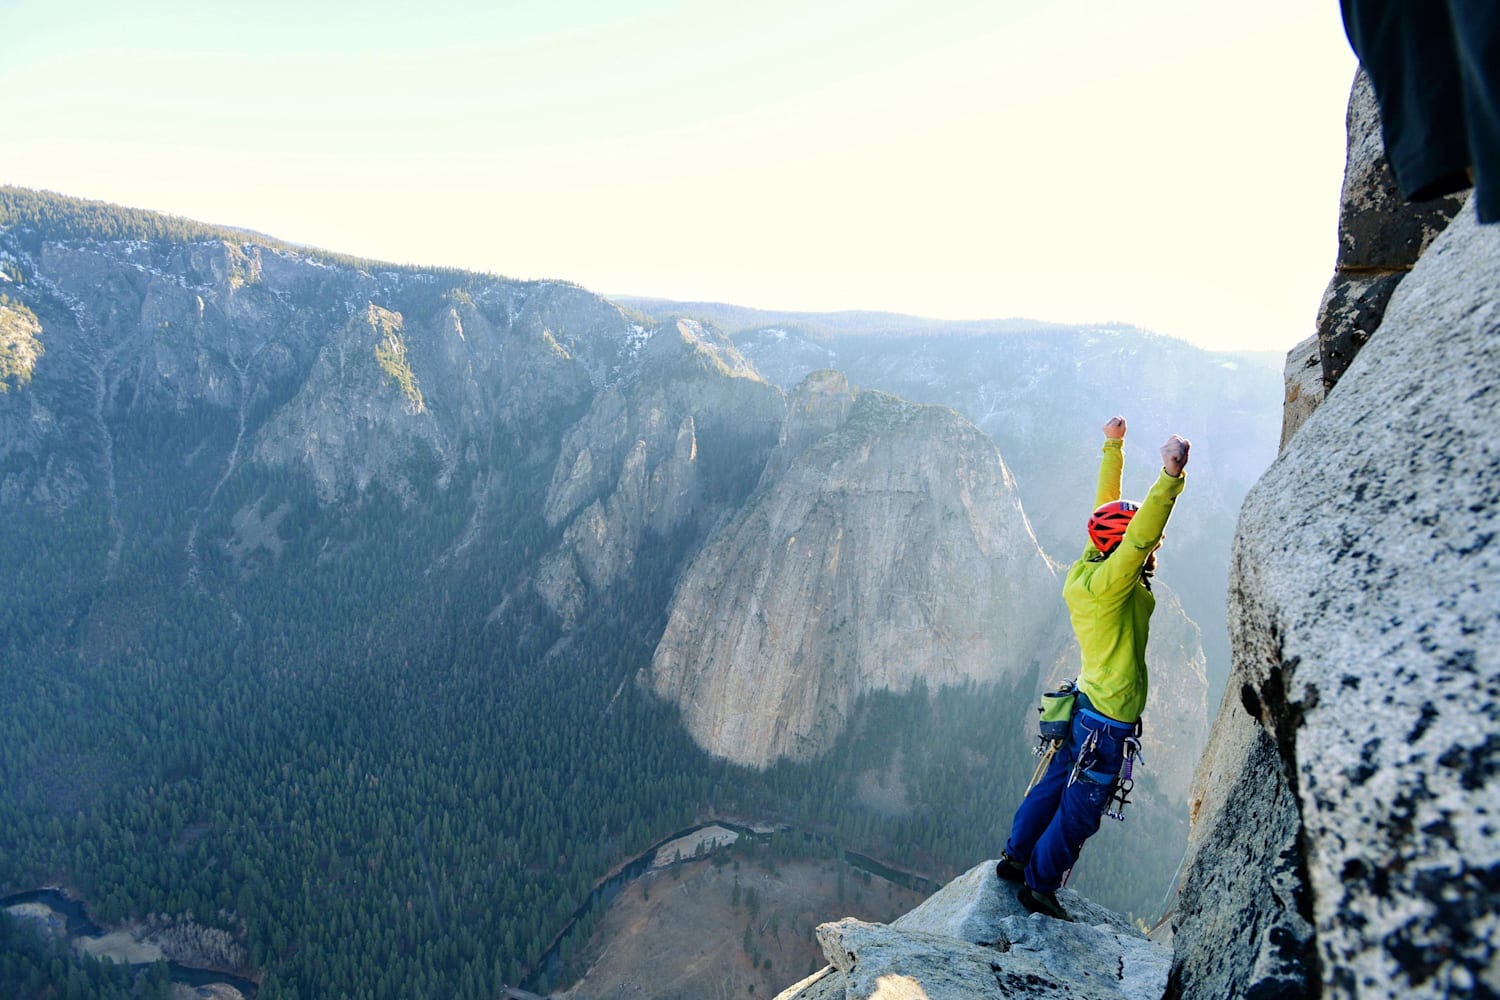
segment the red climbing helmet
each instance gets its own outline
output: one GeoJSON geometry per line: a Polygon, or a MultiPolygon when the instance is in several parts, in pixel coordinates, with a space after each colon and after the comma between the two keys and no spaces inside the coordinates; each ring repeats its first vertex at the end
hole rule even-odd
{"type": "Polygon", "coordinates": [[[1104,504],[1098,507],[1089,518],[1087,530],[1093,544],[1104,555],[1110,554],[1123,538],[1127,527],[1139,507],[1136,503],[1121,500],[1104,504]]]}

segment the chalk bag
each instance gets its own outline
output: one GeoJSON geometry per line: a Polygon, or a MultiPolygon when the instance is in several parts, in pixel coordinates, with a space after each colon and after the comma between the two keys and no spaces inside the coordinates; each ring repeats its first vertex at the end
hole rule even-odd
{"type": "Polygon", "coordinates": [[[1073,683],[1069,682],[1055,691],[1045,692],[1041,698],[1040,717],[1040,734],[1042,739],[1064,741],[1068,738],[1071,720],[1075,711],[1077,690],[1073,683]]]}

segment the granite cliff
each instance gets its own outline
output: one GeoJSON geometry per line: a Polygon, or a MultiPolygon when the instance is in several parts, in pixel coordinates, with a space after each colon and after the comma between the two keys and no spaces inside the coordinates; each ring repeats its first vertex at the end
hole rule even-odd
{"type": "MultiPolygon", "coordinates": [[[[1136,448],[1178,432],[1203,445],[1194,459],[1193,500],[1176,510],[1159,578],[1176,591],[1186,611],[1204,630],[1203,642],[1212,700],[1222,694],[1230,665],[1223,610],[1231,541],[1239,508],[1247,491],[1276,454],[1278,359],[1269,352],[1214,352],[1121,324],[1075,326],[1020,320],[959,322],[877,313],[810,314],[764,311],[719,304],[626,300],[655,316],[700,315],[724,329],[765,378],[789,391],[812,370],[836,369],[862,388],[880,390],[910,401],[951,407],[987,434],[1000,449],[1040,546],[1055,560],[1070,562],[1080,548],[1078,502],[1094,489],[1097,426],[1110,412],[1128,415],[1136,448]]],[[[1126,496],[1140,496],[1149,483],[1147,466],[1127,466],[1126,496]]]]}
{"type": "Polygon", "coordinates": [[[537,586],[550,608],[568,622],[575,620],[592,597],[597,598],[630,573],[642,544],[669,539],[685,531],[691,540],[701,539],[742,499],[775,442],[783,420],[783,393],[763,381],[729,342],[696,322],[682,319],[651,340],[642,353],[639,377],[624,385],[609,387],[594,398],[587,412],[563,439],[543,510],[549,527],[562,528],[562,543],[541,562],[537,586]]]}
{"type": "MultiPolygon", "coordinates": [[[[646,687],[681,707],[690,732],[712,754],[754,764],[813,756],[831,740],[861,693],[972,680],[1028,684],[1065,675],[1069,637],[1061,623],[1057,573],[1039,545],[997,447],[955,412],[853,387],[842,374],[818,373],[788,394],[764,379],[731,340],[697,320],[651,321],[570,285],[375,264],[161,217],[8,188],[15,223],[0,231],[0,259],[11,294],[0,309],[8,392],[0,409],[0,495],[46,518],[67,518],[100,501],[104,580],[129,579],[122,557],[149,548],[199,593],[215,592],[233,613],[233,580],[281,572],[288,535],[309,534],[308,517],[325,522],[320,562],[358,545],[360,512],[389,504],[441,534],[421,571],[467,589],[501,545],[525,536],[502,581],[486,585],[490,622],[531,613],[522,597],[533,593],[568,632],[630,590],[642,574],[667,580],[672,601],[646,687]],[[145,446],[120,450],[140,436],[181,464],[171,480],[150,479],[145,446]],[[169,483],[179,512],[165,532],[145,524],[169,483]],[[270,482],[308,485],[317,510],[304,515],[270,482]]],[[[1162,691],[1183,747],[1202,743],[1203,660],[1194,626],[1171,599],[1163,614],[1177,623],[1162,691]]]]}
{"type": "MultiPolygon", "coordinates": [[[[963,682],[1051,684],[1076,673],[1077,652],[1059,595],[1062,575],[1036,542],[1008,468],[990,439],[947,407],[913,404],[874,390],[859,390],[837,371],[810,374],[790,395],[781,436],[755,492],[699,553],[675,591],[667,624],[644,684],[679,706],[693,739],[716,755],[761,768],[779,758],[804,759],[820,753],[843,728],[860,693],[879,690],[904,691],[919,681],[934,688],[963,682]]],[[[1146,746],[1164,791],[1179,804],[1185,802],[1189,772],[1170,763],[1195,758],[1207,735],[1204,664],[1199,631],[1166,587],[1151,650],[1160,682],[1153,688],[1146,746]]]]}
{"type": "Polygon", "coordinates": [[[762,767],[779,757],[808,758],[825,748],[847,719],[857,695],[870,689],[907,690],[918,678],[935,687],[966,680],[995,681],[1050,670],[1063,649],[1057,575],[1037,545],[1003,462],[990,441],[950,410],[907,403],[874,391],[856,392],[837,372],[811,374],[792,394],[780,444],[757,491],[697,557],[678,589],[646,683],[661,696],[678,703],[694,739],[715,755],[762,767]]]}

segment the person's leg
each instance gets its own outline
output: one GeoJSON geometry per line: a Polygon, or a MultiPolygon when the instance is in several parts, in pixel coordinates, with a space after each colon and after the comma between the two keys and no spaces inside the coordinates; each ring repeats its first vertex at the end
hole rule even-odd
{"type": "Polygon", "coordinates": [[[1380,109],[1385,150],[1403,197],[1417,202],[1468,188],[1467,168],[1471,162],[1455,43],[1446,3],[1379,0],[1341,0],[1347,37],[1371,80],[1380,109]]]}
{"type": "Polygon", "coordinates": [[[1468,145],[1474,174],[1474,199],[1479,222],[1484,223],[1500,222],[1500,6],[1492,0],[1449,0],[1466,123],[1468,145]]]}
{"type": "Polygon", "coordinates": [[[1024,865],[1030,856],[1037,841],[1056,814],[1074,759],[1071,749],[1065,746],[1057,751],[1043,777],[1022,800],[1015,813],[1010,833],[1004,848],[1005,855],[1024,865]]]}
{"type": "Polygon", "coordinates": [[[1059,807],[1052,821],[1038,839],[1027,864],[1025,880],[1029,887],[1040,892],[1055,893],[1076,863],[1086,840],[1098,830],[1113,787],[1081,778],[1064,790],[1059,807]]]}
{"type": "Polygon", "coordinates": [[[1113,788],[1113,777],[1118,774],[1121,765],[1124,733],[1112,734],[1108,728],[1092,726],[1080,715],[1073,727],[1073,756],[1083,756],[1082,767],[1105,780],[1099,781],[1082,774],[1070,785],[1066,783],[1052,819],[1037,839],[1027,862],[1024,881],[1033,890],[1051,895],[1059,888],[1076,862],[1085,841],[1098,830],[1113,788]],[[1092,749],[1087,745],[1095,732],[1097,736],[1092,749]]]}

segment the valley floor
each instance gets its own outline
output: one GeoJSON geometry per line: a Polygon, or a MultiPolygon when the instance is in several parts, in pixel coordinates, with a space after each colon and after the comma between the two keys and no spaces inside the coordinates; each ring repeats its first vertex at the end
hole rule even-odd
{"type": "Polygon", "coordinates": [[[585,976],[559,996],[574,1000],[611,1000],[629,998],[719,998],[775,995],[779,990],[825,964],[812,932],[818,924],[849,915],[872,921],[888,921],[911,909],[925,897],[832,859],[773,860],[719,855],[652,872],[632,882],[616,899],[575,961],[575,968],[587,968],[585,976]]]}

